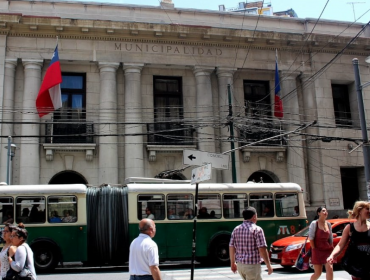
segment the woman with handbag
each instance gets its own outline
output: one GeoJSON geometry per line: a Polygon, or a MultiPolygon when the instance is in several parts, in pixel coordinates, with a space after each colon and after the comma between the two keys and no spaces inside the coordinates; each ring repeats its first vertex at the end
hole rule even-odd
{"type": "Polygon", "coordinates": [[[333,264],[326,261],[333,249],[333,238],[331,224],[325,220],[328,218],[328,210],[324,207],[319,207],[316,211],[318,218],[317,220],[312,222],[309,229],[309,235],[311,250],[312,251],[311,262],[314,267],[314,273],[309,280],[316,280],[320,277],[322,273],[323,265],[325,265],[326,273],[326,280],[333,280],[333,264]]]}
{"type": "Polygon", "coordinates": [[[6,278],[6,274],[9,269],[10,265],[9,267],[8,255],[14,255],[14,254],[16,250],[16,246],[12,246],[11,235],[12,232],[15,227],[9,224],[6,224],[2,232],[2,237],[5,242],[5,244],[2,249],[0,253],[0,266],[1,278],[4,279],[6,278]]]}
{"type": "Polygon", "coordinates": [[[347,225],[343,231],[342,238],[328,258],[327,261],[332,264],[334,258],[339,255],[346,246],[348,244],[345,254],[341,261],[343,267],[348,273],[352,275],[352,279],[361,280],[366,280],[370,279],[370,225],[368,224],[370,203],[366,201],[357,201],[352,211],[348,211],[349,219],[357,219],[354,223],[347,225]]]}
{"type": "Polygon", "coordinates": [[[14,257],[14,260],[10,255],[8,258],[10,266],[9,272],[11,272],[13,279],[26,280],[36,280],[36,275],[34,265],[33,252],[29,246],[26,242],[28,235],[28,233],[23,224],[24,223],[20,223],[12,232],[11,236],[12,240],[12,244],[17,247],[14,257]]]}

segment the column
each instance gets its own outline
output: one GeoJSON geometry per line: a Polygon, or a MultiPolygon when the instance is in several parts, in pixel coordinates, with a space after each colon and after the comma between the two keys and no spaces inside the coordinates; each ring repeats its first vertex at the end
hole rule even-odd
{"type": "Polygon", "coordinates": [[[119,184],[118,167],[118,149],[117,124],[117,90],[116,71],[120,64],[116,63],[99,62],[100,78],[100,106],[99,119],[101,124],[99,125],[99,134],[101,135],[99,138],[99,184],[107,183],[114,184],[119,184]],[[103,123],[110,123],[108,124],[102,124],[103,123]],[[109,135],[107,136],[101,136],[103,135],[109,135]]]}
{"type": "MultiPolygon", "coordinates": [[[[238,69],[234,68],[217,68],[217,73],[219,93],[219,115],[214,117],[218,117],[221,123],[221,124],[225,124],[226,119],[229,113],[228,94],[228,84],[230,84],[233,90],[233,74],[238,69]]],[[[230,135],[229,127],[221,126],[220,130],[221,146],[221,152],[223,152],[231,150],[231,145],[228,139],[230,135]]],[[[232,183],[231,155],[231,153],[228,153],[230,156],[229,170],[222,170],[222,183],[232,183]]],[[[240,182],[240,178],[239,157],[239,151],[235,151],[236,166],[237,174],[237,181],[240,182]]],[[[237,142],[235,147],[238,147],[237,142]]],[[[233,96],[232,101],[233,103],[233,96]]],[[[234,134],[235,136],[235,129],[234,134]]]]}
{"type": "MultiPolygon", "coordinates": [[[[2,121],[7,122],[14,122],[14,101],[15,75],[15,71],[17,64],[17,59],[5,59],[4,80],[3,106],[2,121]]],[[[0,171],[0,180],[5,182],[7,175],[6,177],[7,163],[7,151],[8,150],[4,149],[5,145],[1,145],[0,150],[1,157],[0,166],[1,166],[0,171]]],[[[2,124],[1,135],[4,136],[13,136],[13,124],[9,123],[10,124],[2,124]]],[[[7,138],[3,138],[1,143],[6,144],[7,142],[7,138]]],[[[12,139],[13,142],[18,140],[12,139]]],[[[13,180],[10,181],[13,182],[13,180]]]]}
{"type": "MultiPolygon", "coordinates": [[[[307,201],[305,201],[306,205],[311,206],[315,208],[321,205],[325,205],[324,192],[324,180],[322,170],[321,141],[315,141],[310,143],[306,141],[307,151],[307,156],[306,158],[307,162],[306,167],[308,180],[307,193],[307,201]]],[[[301,74],[300,77],[302,88],[303,101],[305,121],[310,123],[318,118],[317,112],[316,93],[315,82],[310,82],[305,85],[307,81],[312,75],[308,73],[306,74],[301,74]]],[[[320,134],[318,127],[308,127],[305,132],[311,134],[316,135],[320,134]]]]}
{"type": "MultiPolygon", "coordinates": [[[[39,184],[40,170],[40,150],[39,146],[40,126],[39,124],[22,124],[21,131],[21,135],[22,135],[19,152],[20,156],[20,185],[39,184]]],[[[37,113],[35,105],[36,100],[41,83],[41,69],[43,65],[43,60],[22,59],[24,67],[24,86],[22,110],[25,112],[33,112],[31,113],[26,113],[22,114],[22,122],[40,122],[41,120],[37,113]]]]}
{"type": "Polygon", "coordinates": [[[125,122],[128,123],[135,123],[130,125],[126,124],[125,129],[125,177],[145,177],[144,166],[144,158],[143,135],[142,136],[143,130],[142,117],[141,72],[143,65],[144,64],[124,63],[124,67],[125,83],[124,87],[125,95],[125,122]]]}
{"type": "MultiPolygon", "coordinates": [[[[297,91],[296,75],[286,72],[287,73],[282,72],[281,86],[281,90],[283,101],[284,116],[284,120],[287,124],[285,128],[286,131],[292,131],[296,129],[301,124],[297,91]]],[[[288,180],[295,183],[299,184],[303,189],[307,192],[306,185],[305,158],[304,157],[302,137],[298,135],[290,134],[288,140],[287,160],[288,180]]]]}

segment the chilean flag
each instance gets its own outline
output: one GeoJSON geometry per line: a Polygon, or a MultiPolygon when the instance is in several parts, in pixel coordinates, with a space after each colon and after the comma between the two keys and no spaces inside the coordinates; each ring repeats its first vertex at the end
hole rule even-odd
{"type": "Polygon", "coordinates": [[[51,61],[47,70],[36,100],[36,106],[39,116],[41,117],[62,107],[61,92],[60,85],[62,82],[62,78],[59,58],[58,53],[58,45],[57,45],[53,54],[51,61]]]}
{"type": "Polygon", "coordinates": [[[274,116],[278,118],[283,118],[283,106],[282,101],[280,95],[280,83],[278,69],[278,65],[277,52],[276,50],[276,54],[275,73],[275,93],[274,112],[274,116]]]}

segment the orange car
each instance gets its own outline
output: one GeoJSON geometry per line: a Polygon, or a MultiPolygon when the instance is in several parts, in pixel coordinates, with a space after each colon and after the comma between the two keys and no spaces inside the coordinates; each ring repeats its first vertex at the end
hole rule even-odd
{"type": "MultiPolygon", "coordinates": [[[[280,239],[272,243],[270,249],[269,253],[271,262],[280,264],[284,267],[290,267],[294,266],[295,262],[308,234],[309,226],[307,226],[296,234],[291,236],[280,239]]],[[[342,219],[330,219],[326,221],[331,223],[332,227],[333,237],[333,243],[335,247],[339,241],[343,231],[346,225],[356,220],[342,219]]],[[[343,257],[345,251],[344,249],[337,259],[337,263],[340,263],[342,257],[343,257]]],[[[306,250],[310,249],[310,242],[308,241],[306,245],[306,250]]]]}

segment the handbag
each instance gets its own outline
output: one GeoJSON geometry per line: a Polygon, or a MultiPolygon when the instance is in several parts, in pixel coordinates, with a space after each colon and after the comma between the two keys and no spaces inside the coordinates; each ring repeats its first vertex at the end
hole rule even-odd
{"type": "Polygon", "coordinates": [[[311,255],[311,247],[306,253],[306,244],[308,239],[308,235],[297,258],[295,264],[295,266],[298,270],[303,271],[310,269],[309,268],[309,259],[311,255]]]}
{"type": "MultiPolygon", "coordinates": [[[[360,261],[358,260],[364,257],[364,253],[359,251],[358,250],[355,241],[352,237],[352,234],[354,230],[354,225],[352,222],[350,225],[350,238],[348,246],[344,256],[343,257],[341,261],[342,268],[346,271],[351,275],[357,277],[365,279],[369,279],[370,277],[370,272],[368,268],[360,261]]],[[[368,234],[370,237],[370,231],[369,229],[368,234]]],[[[367,256],[369,256],[369,253],[367,253],[367,256]]]]}
{"type": "MultiPolygon", "coordinates": [[[[26,252],[26,259],[24,267],[20,272],[18,272],[11,268],[11,265],[10,267],[6,274],[6,277],[3,279],[10,280],[31,280],[32,273],[31,272],[27,267],[27,258],[28,252],[26,247],[25,246],[26,252]]],[[[9,250],[7,253],[9,257],[9,250]]],[[[14,255],[12,258],[14,262],[14,255]]]]}

